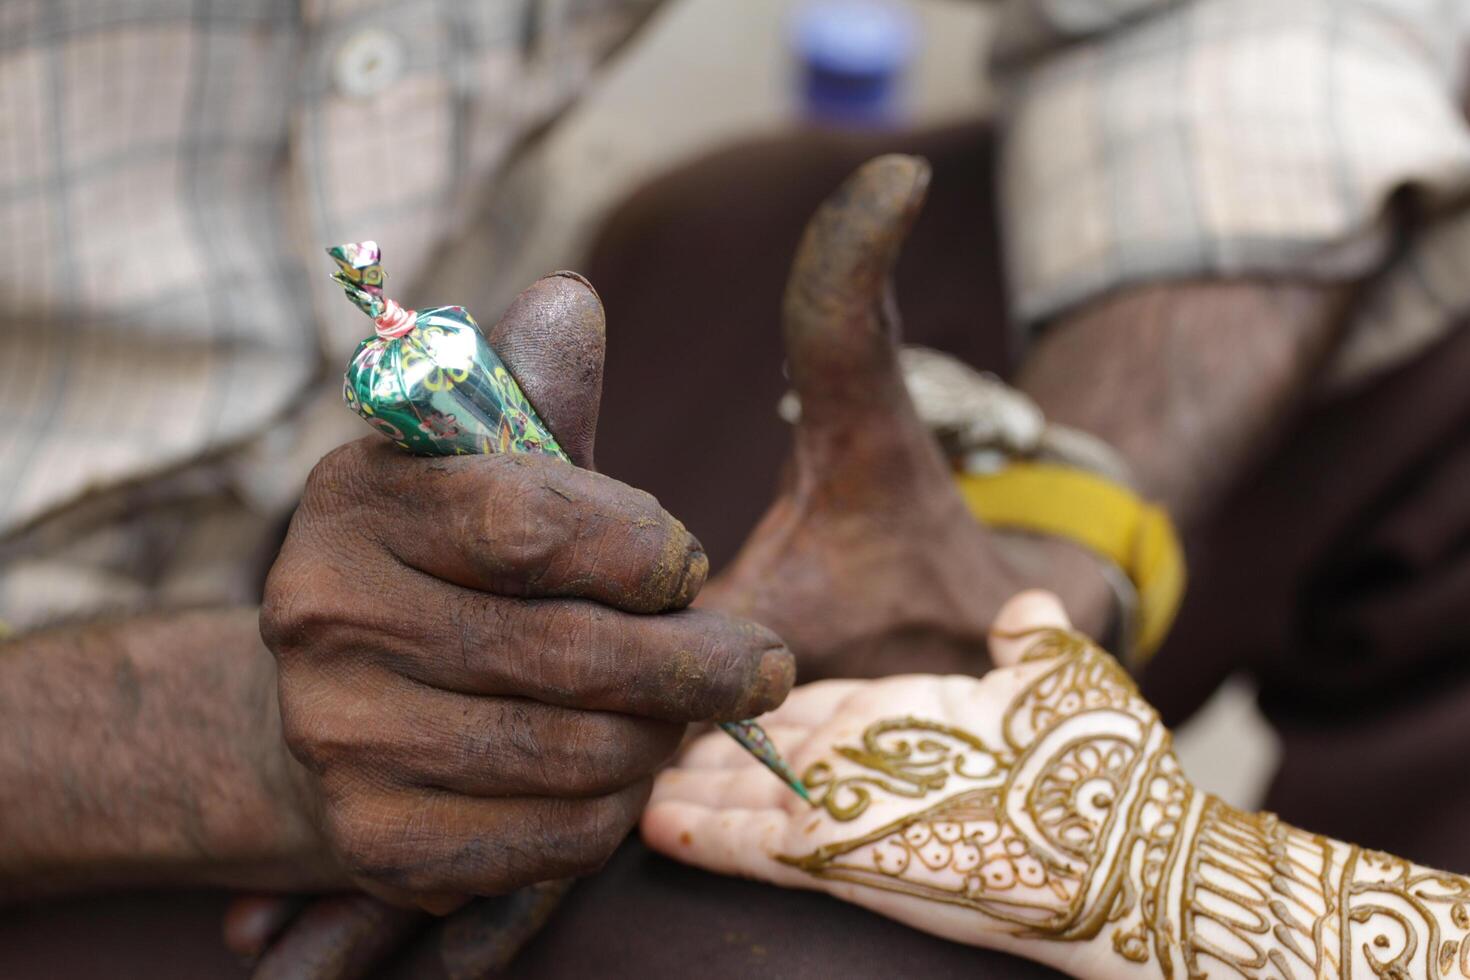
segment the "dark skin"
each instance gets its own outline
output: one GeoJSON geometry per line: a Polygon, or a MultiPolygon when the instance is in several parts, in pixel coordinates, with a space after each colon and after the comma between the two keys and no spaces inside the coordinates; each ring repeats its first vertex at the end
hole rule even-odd
{"type": "MultiPolygon", "coordinates": [[[[589,872],[605,860],[637,817],[652,773],[676,750],[685,722],[745,718],[782,699],[794,676],[790,654],[771,632],[720,613],[689,609],[709,566],[697,541],[649,496],[592,472],[542,457],[410,458],[371,436],[331,455],[317,466],[265,589],[260,632],[279,662],[282,728],[292,752],[310,772],[308,797],[321,804],[327,841],[360,887],[393,902],[444,911],[471,894],[498,894],[533,882],[589,872]],[[340,549],[356,538],[362,549],[345,561],[340,549]]],[[[590,287],[574,277],[556,275],[524,293],[490,336],[578,464],[591,465],[600,374],[601,310],[590,287]]]]}
{"type": "Polygon", "coordinates": [[[322,850],[316,827],[301,809],[280,804],[296,798],[297,764],[281,749],[273,663],[259,639],[255,609],[165,615],[19,637],[0,649],[0,875],[0,902],[116,886],[254,882],[258,888],[329,888],[344,879],[322,850]]]}
{"type": "Polygon", "coordinates": [[[789,375],[803,407],[783,488],[728,570],[709,586],[700,601],[770,624],[797,652],[803,682],[829,676],[873,677],[902,672],[977,673],[986,669],[985,636],[994,613],[1009,596],[1040,579],[1065,595],[1090,627],[1105,627],[1110,596],[1092,557],[1072,545],[1038,539],[1008,540],[973,521],[953,485],[950,468],[911,405],[896,363],[899,322],[889,277],[904,238],[922,206],[929,179],[929,166],[917,158],[889,156],[866,165],[816,212],[798,249],[784,303],[783,328],[789,375]]]}
{"type": "MultiPolygon", "coordinates": [[[[891,303],[888,272],[923,197],[928,169],[917,159],[888,157],[865,166],[815,216],[795,260],[783,316],[789,371],[804,405],[784,486],[733,565],[702,592],[698,605],[740,613],[771,627],[791,644],[804,679],[915,671],[983,673],[985,632],[1001,603],[1028,584],[1043,584],[1061,593],[1079,626],[1094,632],[1105,627],[1112,599],[1094,558],[1067,543],[991,532],[969,519],[937,448],[913,412],[896,369],[897,312],[891,303]]],[[[1105,437],[1129,460],[1145,494],[1163,503],[1184,530],[1199,521],[1280,430],[1334,339],[1340,296],[1320,286],[1239,282],[1160,285],[1120,291],[1049,326],[1027,356],[1019,381],[1053,419],[1105,437]]],[[[316,924],[291,930],[261,964],[259,976],[354,977],[396,943],[375,907],[344,898],[315,908],[316,924]]],[[[461,910],[425,940],[439,962],[501,963],[504,953],[472,925],[500,920],[504,905],[484,899],[461,910]]],[[[278,904],[239,905],[232,935],[237,949],[258,950],[282,921],[278,904]]]]}
{"type": "MultiPolygon", "coordinates": [[[[784,486],[730,568],[711,583],[699,601],[754,618],[779,632],[796,652],[803,682],[828,676],[873,677],[903,672],[976,673],[985,668],[984,636],[1001,604],[1024,587],[1040,585],[1059,593],[1080,627],[1096,636],[1106,629],[1113,599],[1093,557],[1066,542],[993,532],[970,519],[945,463],[904,392],[895,357],[899,325],[888,278],[903,238],[922,203],[928,172],[921,161],[891,156],[868,165],[818,211],[804,235],[787,290],[783,320],[789,372],[803,409],[784,486]]],[[[1336,337],[1341,293],[1312,285],[1205,282],[1139,287],[1104,299],[1045,329],[1023,364],[1018,382],[1054,421],[1083,429],[1108,441],[1128,461],[1145,496],[1164,505],[1185,532],[1203,516],[1280,430],[1336,337]]]]}
{"type": "MultiPolygon", "coordinates": [[[[0,713],[23,737],[2,739],[0,894],[14,899],[42,892],[138,883],[215,882],[247,887],[318,888],[343,883],[344,869],[321,860],[316,821],[273,806],[303,780],[291,759],[270,752],[279,726],[268,694],[275,681],[249,611],[196,613],[49,633],[10,641],[0,662],[0,713]],[[52,793],[57,770],[84,792],[52,793]]],[[[874,250],[837,253],[829,239],[804,248],[801,269],[813,268],[813,255],[846,254],[847,264],[825,261],[817,290],[804,285],[787,314],[793,366],[800,365],[811,334],[846,326],[858,343],[841,370],[866,381],[833,386],[830,405],[842,406],[845,390],[883,391],[891,411],[868,411],[862,426],[823,411],[823,385],[804,387],[809,416],[798,437],[791,481],[730,573],[711,587],[704,602],[744,611],[791,638],[808,676],[881,671],[884,645],[898,651],[908,633],[883,623],[925,623],[926,667],[942,670],[945,657],[964,665],[995,603],[1025,581],[1028,571],[995,556],[983,530],[955,517],[956,501],[905,401],[894,396],[876,290],[913,204],[913,177],[898,174],[890,223],[869,207],[840,227],[860,229],[874,250]],[[803,587],[817,593],[834,555],[842,555],[844,593],[796,603],[803,587]],[[847,289],[866,290],[864,303],[814,303],[802,297],[847,289]],[[883,459],[894,492],[861,479],[873,459],[883,459]],[[912,543],[958,538],[970,547],[930,549],[912,543]],[[933,591],[904,588],[904,582],[952,582],[933,591]],[[792,582],[791,592],[764,587],[762,582],[792,582]]],[[[1199,517],[1269,439],[1300,393],[1333,336],[1335,296],[1327,289],[1297,284],[1199,283],[1142,287],[1103,300],[1049,327],[1028,357],[1020,380],[1054,419],[1091,429],[1128,455],[1145,488],[1187,525],[1199,517]]],[[[554,425],[576,417],[577,405],[557,400],[546,378],[553,363],[575,366],[565,390],[586,392],[595,352],[571,342],[536,359],[501,336],[500,344],[554,425]]],[[[565,323],[584,317],[601,326],[595,297],[575,280],[558,277],[540,283],[514,313],[565,323]]],[[[677,728],[651,716],[629,743],[615,782],[653,767],[674,745],[677,728]]],[[[1087,558],[1061,549],[1057,562],[1031,557],[1036,579],[1058,582],[1068,567],[1087,592],[1087,558]]],[[[454,473],[373,451],[367,442],[331,464],[416,466],[451,485],[454,473]]],[[[380,664],[352,690],[382,695],[410,682],[380,664]]],[[[526,730],[562,715],[566,705],[541,704],[533,715],[506,716],[526,730]]],[[[647,605],[622,579],[600,585],[621,602],[647,605]]],[[[303,664],[303,691],[316,684],[325,659],[303,664]]],[[[565,441],[590,461],[590,439],[565,441]]],[[[592,725],[625,725],[593,714],[592,725]]]]}
{"type": "MultiPolygon", "coordinates": [[[[636,493],[575,474],[560,484],[534,463],[465,462],[506,510],[495,525],[568,531],[556,556],[515,543],[461,554],[431,546],[445,513],[464,513],[465,470],[378,454],[364,444],[335,454],[313,485],[267,609],[264,627],[280,653],[283,714],[266,709],[277,678],[245,611],[199,612],[16,638],[0,654],[0,718],[18,737],[0,738],[0,897],[138,883],[209,882],[295,890],[356,884],[393,900],[442,910],[464,893],[490,892],[594,867],[634,821],[647,776],[673,749],[682,720],[745,715],[770,706],[790,682],[790,667],[760,666],[776,647],[768,634],[728,619],[699,621],[700,644],[678,625],[715,612],[683,610],[703,574],[689,546],[679,568],[676,523],[636,493]],[[549,645],[547,680],[463,656],[476,642],[560,633],[570,624],[647,657],[558,660],[549,645]],[[386,617],[377,598],[390,584],[456,627],[423,636],[386,617]],[[472,754],[487,750],[486,725],[538,744],[528,759],[499,758],[490,782],[472,754]],[[544,759],[588,758],[548,791],[544,759]],[[359,713],[362,699],[400,700],[415,710],[359,713]],[[363,495],[365,481],[384,481],[393,497],[363,495]],[[567,519],[581,505],[596,507],[597,519],[567,519]],[[422,718],[444,721],[428,740],[422,718]],[[296,755],[278,752],[282,730],[296,755]]],[[[1000,600],[1023,585],[1044,582],[1061,591],[1084,629],[1106,618],[1106,596],[1086,555],[1053,542],[1005,543],[960,519],[955,496],[891,378],[881,284],[917,200],[918,165],[890,161],[847,193],[853,212],[803,249],[786,321],[795,378],[813,413],[798,436],[792,479],[730,573],[700,605],[741,611],[787,637],[809,675],[982,668],[980,634],[1000,600]],[[825,382],[801,367],[825,337],[838,355],[825,382]],[[862,409],[865,426],[844,421],[847,409],[862,409]],[[889,480],[872,490],[875,460],[889,480]]],[[[1087,428],[1114,443],[1187,527],[1240,474],[1300,393],[1332,335],[1334,295],[1307,284],[1180,284],[1123,291],[1050,325],[1021,377],[1052,418],[1087,428]]],[[[521,359],[514,330],[495,339],[552,428],[589,463],[595,411],[535,380],[568,352],[585,399],[592,348],[527,341],[521,359]]],[[[530,305],[550,324],[575,321],[596,303],[586,286],[563,277],[530,305]]]]}
{"type": "MultiPolygon", "coordinates": [[[[440,908],[462,901],[444,894],[493,894],[599,867],[639,817],[652,773],[675,752],[687,722],[744,718],[778,705],[793,681],[792,655],[769,630],[715,611],[687,609],[708,569],[695,538],[648,495],[592,472],[544,458],[415,459],[372,436],[332,453],[314,470],[256,618],[254,611],[201,611],[19,637],[0,648],[0,805],[0,895],[8,899],[126,884],[204,883],[302,891],[355,886],[398,904],[440,908]]],[[[557,336],[555,322],[600,339],[603,324],[594,293],[576,277],[554,276],[529,289],[494,332],[550,421],[565,426],[570,451],[590,462],[591,442],[572,416],[597,400],[597,386],[583,379],[561,400],[546,395],[538,363],[513,335],[557,336]]],[[[553,344],[533,348],[548,361],[559,354],[553,344]]]]}
{"type": "Polygon", "coordinates": [[[1337,338],[1349,289],[1294,282],[1211,281],[1141,286],[1103,298],[1044,330],[1023,364],[1017,384],[1037,401],[1049,419],[1097,434],[1125,456],[1144,495],[1164,505],[1185,531],[1205,517],[1253,461],[1279,436],[1337,338]]]}

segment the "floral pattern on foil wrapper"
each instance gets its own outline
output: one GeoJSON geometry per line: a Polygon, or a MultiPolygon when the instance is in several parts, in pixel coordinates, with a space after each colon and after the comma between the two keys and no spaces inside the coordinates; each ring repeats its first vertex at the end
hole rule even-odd
{"type": "Polygon", "coordinates": [[[362,342],[350,362],[345,376],[344,399],[349,407],[402,448],[421,455],[482,454],[492,452],[536,453],[566,459],[564,452],[536,414],[506,366],[484,338],[472,316],[463,307],[451,306],[418,311],[413,329],[399,338],[372,337],[362,342]]]}

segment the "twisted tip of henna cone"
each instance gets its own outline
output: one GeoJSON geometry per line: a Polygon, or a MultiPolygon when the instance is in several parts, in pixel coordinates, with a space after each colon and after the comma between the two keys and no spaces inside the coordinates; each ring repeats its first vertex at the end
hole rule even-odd
{"type": "Polygon", "coordinates": [[[378,335],[385,339],[401,337],[415,327],[415,312],[402,307],[395,301],[384,296],[382,286],[386,279],[381,260],[381,250],[375,241],[365,241],[356,243],[345,243],[326,250],[339,269],[330,277],[343,288],[347,296],[357,307],[374,320],[378,335]]]}

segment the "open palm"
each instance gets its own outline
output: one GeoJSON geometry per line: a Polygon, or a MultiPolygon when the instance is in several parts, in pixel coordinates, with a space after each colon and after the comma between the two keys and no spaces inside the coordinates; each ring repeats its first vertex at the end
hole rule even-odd
{"type": "MultiPolygon", "coordinates": [[[[813,792],[812,808],[793,796],[729,741],[713,734],[691,744],[677,766],[660,776],[641,827],[645,839],[655,851],[714,871],[763,879],[788,887],[820,889],[929,932],[966,943],[1013,949],[1035,938],[1090,941],[1106,930],[1115,948],[1130,941],[1131,920],[1147,914],[1141,902],[1123,903],[1119,855],[1148,852],[1149,835],[1167,835],[1186,787],[1169,747],[1169,735],[1113,659],[1071,630],[1058,602],[1048,593],[1029,592],[1012,599],[998,618],[990,650],[999,667],[983,677],[908,675],[871,681],[827,680],[801,687],[762,722],[813,792]]],[[[1077,947],[1053,943],[1026,953],[1062,966],[1077,947]]]]}

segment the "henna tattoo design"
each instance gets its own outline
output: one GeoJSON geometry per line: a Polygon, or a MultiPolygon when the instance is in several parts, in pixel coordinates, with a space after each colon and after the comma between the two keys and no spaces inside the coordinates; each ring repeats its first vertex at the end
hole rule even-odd
{"type": "Polygon", "coordinates": [[[1270,814],[1246,814],[1193,789],[1181,771],[1168,732],[1113,658],[1070,631],[1042,630],[1023,660],[1049,665],[1016,695],[1001,719],[1003,746],[993,747],[961,728],[906,716],[869,725],[859,746],[834,746],[835,758],[811,765],[804,780],[828,819],[846,823],[860,818],[877,798],[920,800],[945,794],[932,805],[859,836],[779,859],[819,878],[849,882],[975,910],[987,925],[1023,938],[1088,941],[1106,934],[1114,953],[1136,964],[1155,962],[1165,978],[1227,975],[1303,980],[1372,975],[1387,980],[1470,978],[1470,881],[1292,828],[1270,814]]]}

